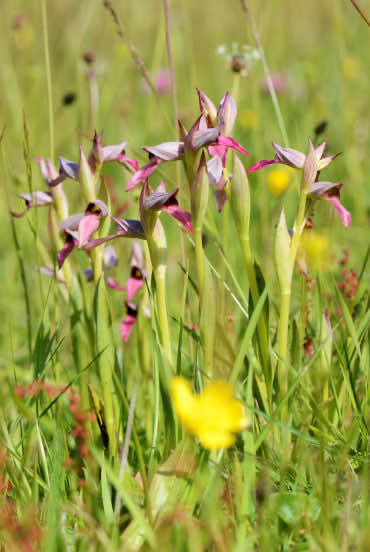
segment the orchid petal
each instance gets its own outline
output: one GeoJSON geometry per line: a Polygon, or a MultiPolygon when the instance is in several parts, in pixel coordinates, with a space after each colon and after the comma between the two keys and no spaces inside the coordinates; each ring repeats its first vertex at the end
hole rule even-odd
{"type": "Polygon", "coordinates": [[[128,165],[132,167],[135,171],[138,171],[139,170],[139,166],[137,160],[126,157],[124,154],[120,154],[117,158],[116,160],[120,163],[124,165],[128,165]]]}
{"type": "Polygon", "coordinates": [[[59,157],[59,173],[66,176],[67,177],[77,180],[78,178],[79,167],[78,163],[73,162],[62,157],[59,157]]]}
{"type": "Polygon", "coordinates": [[[223,208],[226,201],[227,197],[226,193],[224,189],[216,189],[215,192],[216,205],[219,212],[221,212],[223,208]]]}
{"type": "Polygon", "coordinates": [[[156,191],[156,192],[165,193],[166,191],[166,183],[164,180],[157,186],[156,191]]]}
{"type": "Polygon", "coordinates": [[[303,168],[306,156],[302,152],[289,148],[284,148],[273,142],[272,144],[276,152],[278,161],[279,162],[295,168],[303,168]]]}
{"type": "Polygon", "coordinates": [[[222,162],[222,166],[225,167],[226,165],[226,154],[228,149],[226,146],[220,145],[211,145],[209,146],[208,147],[208,151],[211,156],[214,157],[216,156],[220,158],[222,162]]]}
{"type": "Polygon", "coordinates": [[[114,246],[112,245],[108,245],[108,246],[104,248],[103,255],[103,262],[104,266],[108,268],[112,268],[118,265],[118,259],[116,251],[114,246]]]}
{"type": "Polygon", "coordinates": [[[172,142],[166,142],[153,146],[148,147],[143,145],[142,149],[150,154],[151,154],[163,161],[171,161],[180,159],[184,154],[184,146],[183,142],[172,142]]]}
{"type": "Polygon", "coordinates": [[[223,177],[223,164],[219,155],[214,155],[207,163],[207,170],[209,178],[210,183],[214,188],[218,184],[223,177]]]}
{"type": "Polygon", "coordinates": [[[198,98],[199,96],[199,102],[200,108],[202,113],[206,113],[210,118],[212,123],[216,122],[217,116],[217,109],[213,102],[210,99],[204,92],[197,88],[198,98]]]}
{"type": "Polygon", "coordinates": [[[237,107],[235,102],[233,98],[229,92],[227,92],[221,101],[218,110],[218,118],[220,130],[223,135],[228,136],[232,133],[232,130],[234,126],[237,114],[237,107]]]}
{"type": "Polygon", "coordinates": [[[64,247],[58,252],[57,256],[57,260],[59,269],[62,268],[63,265],[66,259],[70,254],[74,248],[75,246],[75,241],[71,236],[67,236],[67,238],[64,247]]]}
{"type": "Polygon", "coordinates": [[[84,250],[89,250],[114,239],[122,237],[145,239],[143,228],[140,221],[135,220],[123,219],[118,219],[114,217],[110,217],[117,223],[117,229],[116,233],[108,236],[87,242],[83,247],[84,250]]]}
{"type": "Polygon", "coordinates": [[[135,323],[137,319],[137,311],[136,307],[130,304],[127,304],[127,310],[128,310],[127,314],[125,318],[120,324],[121,334],[122,338],[125,343],[127,342],[130,334],[135,323]]]}
{"type": "Polygon", "coordinates": [[[79,225],[81,221],[84,217],[84,213],[77,213],[79,214],[74,214],[70,216],[65,219],[60,223],[59,227],[61,231],[73,230],[78,229],[79,225]]]}
{"type": "Polygon", "coordinates": [[[23,199],[26,205],[26,209],[21,213],[17,213],[13,211],[10,211],[11,215],[18,218],[24,216],[31,207],[38,207],[45,206],[49,205],[53,203],[53,199],[48,192],[39,191],[35,191],[30,194],[29,193],[19,194],[19,197],[23,199]]]}
{"type": "Polygon", "coordinates": [[[135,240],[133,243],[132,247],[132,251],[130,260],[130,264],[131,266],[135,266],[141,268],[143,265],[143,255],[141,246],[139,242],[135,240]]]}
{"type": "Polygon", "coordinates": [[[103,161],[106,162],[115,161],[119,159],[120,155],[125,153],[125,148],[127,144],[127,141],[123,141],[123,142],[117,145],[106,146],[102,148],[103,157],[103,161]]]}
{"type": "Polygon", "coordinates": [[[276,159],[272,159],[274,160],[262,160],[257,162],[250,167],[249,168],[246,173],[250,173],[255,172],[267,166],[274,164],[280,163],[280,161],[276,159]]]}
{"type": "Polygon", "coordinates": [[[197,150],[204,146],[209,145],[216,141],[220,130],[216,127],[212,128],[203,130],[198,130],[194,131],[191,137],[191,146],[193,150],[197,150]]]}
{"type": "Polygon", "coordinates": [[[181,222],[190,233],[193,233],[192,219],[190,213],[181,209],[178,204],[176,199],[175,202],[169,205],[165,205],[161,208],[171,215],[171,216],[181,222]]]}
{"type": "Polygon", "coordinates": [[[98,229],[99,225],[99,216],[94,214],[90,214],[84,216],[80,222],[78,229],[78,247],[83,247],[88,241],[91,235],[98,229]]]}
{"type": "Polygon", "coordinates": [[[312,193],[320,196],[321,195],[330,190],[334,188],[338,188],[339,190],[342,185],[341,183],[337,183],[320,181],[318,182],[314,182],[310,187],[310,193],[312,193]]]}
{"type": "Polygon", "coordinates": [[[115,217],[111,217],[117,224],[118,231],[123,232],[128,237],[136,237],[140,239],[145,239],[144,231],[141,222],[137,220],[127,219],[120,219],[115,217]]]}
{"type": "Polygon", "coordinates": [[[339,195],[334,195],[324,194],[320,197],[329,201],[337,211],[342,221],[342,222],[346,229],[349,225],[352,219],[351,214],[348,210],[346,210],[344,206],[340,203],[340,199],[339,195]]]}
{"type": "Polygon", "coordinates": [[[87,268],[83,270],[83,274],[87,282],[90,282],[94,280],[94,272],[92,268],[90,267],[87,268]]]}
{"type": "Polygon", "coordinates": [[[112,278],[108,278],[107,281],[108,288],[109,287],[117,291],[123,292],[124,290],[124,289],[117,281],[112,278]]]}
{"type": "Polygon", "coordinates": [[[127,299],[130,301],[133,299],[137,292],[144,284],[144,279],[139,279],[131,277],[126,281],[125,286],[127,295],[127,299]]]}
{"type": "Polygon", "coordinates": [[[222,135],[219,135],[217,139],[217,144],[220,145],[226,146],[227,148],[231,148],[237,151],[238,151],[244,155],[249,155],[248,153],[237,141],[230,137],[226,137],[222,135]]]}
{"type": "Polygon", "coordinates": [[[128,191],[134,188],[142,182],[149,178],[155,170],[158,164],[162,162],[162,160],[156,157],[153,157],[148,164],[142,167],[132,175],[124,191],[128,191]]]}
{"type": "Polygon", "coordinates": [[[178,188],[169,193],[165,192],[160,192],[156,191],[148,195],[143,201],[143,206],[145,210],[150,210],[158,211],[162,209],[165,204],[177,195],[179,190],[178,188]]]}
{"type": "Polygon", "coordinates": [[[326,157],[320,160],[318,164],[318,169],[319,171],[325,168],[335,159],[340,155],[341,155],[341,152],[339,152],[331,156],[326,157]]]}
{"type": "Polygon", "coordinates": [[[318,145],[315,149],[316,159],[317,157],[317,162],[319,163],[325,151],[327,145],[326,141],[323,141],[322,143],[318,145]]]}
{"type": "Polygon", "coordinates": [[[38,164],[39,163],[42,176],[46,184],[49,185],[50,182],[56,179],[59,175],[57,170],[53,164],[50,159],[44,159],[36,157],[35,160],[38,164]]]}

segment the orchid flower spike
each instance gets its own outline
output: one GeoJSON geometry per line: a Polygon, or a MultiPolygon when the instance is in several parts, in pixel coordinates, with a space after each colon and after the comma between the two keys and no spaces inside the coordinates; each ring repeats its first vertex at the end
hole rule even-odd
{"type": "Polygon", "coordinates": [[[309,141],[309,152],[307,156],[302,152],[289,148],[282,147],[273,142],[273,146],[276,152],[273,160],[261,160],[250,167],[246,173],[251,173],[273,164],[282,164],[311,173],[310,177],[305,179],[308,181],[308,193],[312,199],[323,199],[329,201],[337,211],[342,221],[343,225],[347,228],[351,221],[351,215],[340,202],[340,190],[343,183],[324,182],[316,181],[321,170],[325,169],[340,153],[325,157],[323,157],[326,147],[326,142],[324,141],[316,147],[313,146],[311,141],[309,141]]]}
{"type": "Polygon", "coordinates": [[[180,121],[179,124],[183,141],[166,142],[153,146],[143,146],[143,150],[149,154],[149,162],[133,174],[128,183],[126,191],[135,187],[150,177],[160,163],[168,161],[183,160],[186,168],[194,157],[197,151],[203,147],[209,147],[210,156],[219,155],[225,167],[226,153],[229,148],[234,149],[247,156],[247,151],[237,142],[229,136],[234,126],[237,110],[235,102],[230,93],[226,93],[217,110],[210,98],[201,91],[197,90],[201,110],[201,114],[188,132],[180,121]]]}
{"type": "MultiPolygon", "coordinates": [[[[307,156],[304,153],[294,149],[282,147],[272,141],[273,147],[276,153],[274,159],[268,160],[262,160],[252,165],[246,172],[251,173],[273,164],[283,164],[298,169],[303,169],[304,164],[307,156]]],[[[317,171],[320,171],[327,167],[340,153],[337,153],[331,156],[323,157],[326,147],[326,142],[323,142],[314,149],[317,162],[317,171]]]]}

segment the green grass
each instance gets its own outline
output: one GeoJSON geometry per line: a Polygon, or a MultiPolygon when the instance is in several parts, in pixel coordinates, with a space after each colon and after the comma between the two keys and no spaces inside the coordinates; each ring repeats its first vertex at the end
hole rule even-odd
{"type": "MultiPolygon", "coordinates": [[[[122,342],[118,325],[125,316],[124,294],[84,280],[82,272],[89,264],[87,253],[76,249],[71,256],[72,287],[69,292],[57,281],[34,268],[55,263],[56,245],[48,208],[31,209],[24,218],[14,219],[7,212],[24,208],[16,194],[46,188],[33,157],[61,156],[78,161],[80,143],[87,154],[94,129],[104,130],[103,144],[116,144],[128,139],[127,154],[145,165],[146,155],[139,147],[176,139],[171,93],[157,97],[143,90],[143,78],[102,2],[85,0],[57,2],[10,0],[2,2],[0,81],[1,85],[0,126],[5,128],[1,144],[2,239],[0,245],[0,314],[2,322],[0,362],[0,551],[177,550],[181,551],[368,550],[370,546],[369,513],[369,266],[368,261],[369,191],[368,28],[349,1],[250,2],[269,69],[286,75],[288,86],[278,99],[290,146],[304,152],[318,122],[329,121],[324,136],[332,152],[344,152],[320,178],[342,183],[341,202],[352,212],[352,223],[346,230],[328,201],[317,202],[313,219],[315,230],[329,237],[328,269],[308,272],[315,284],[306,287],[303,276],[295,269],[290,310],[287,359],[279,357],[280,290],[274,262],[274,235],[283,206],[289,229],[293,226],[299,199],[299,175],[281,197],[272,196],[267,185],[268,169],[250,175],[250,244],[255,259],[259,302],[249,299],[248,273],[229,201],[221,215],[217,212],[212,190],[202,230],[205,261],[205,289],[199,305],[199,275],[192,237],[165,214],[160,216],[167,238],[167,278],[165,287],[173,360],[161,345],[163,306],[158,280],[150,275],[140,295],[138,320],[127,343],[122,342]],[[207,451],[183,429],[172,406],[169,383],[175,374],[184,376],[198,393],[210,379],[230,379],[250,418],[250,428],[238,434],[234,446],[222,451],[207,451]],[[343,268],[356,270],[359,287],[351,299],[338,286],[343,280],[343,268]],[[97,109],[91,108],[88,72],[96,71],[99,94],[97,109]],[[263,319],[268,326],[267,365],[258,331],[263,319]],[[36,381],[44,389],[25,397],[14,391],[36,381]],[[90,67],[81,58],[86,51],[93,51],[97,59],[90,67]],[[280,379],[282,362],[288,374],[286,393],[280,379]],[[313,356],[308,358],[302,345],[312,338],[313,356]],[[75,102],[65,106],[62,98],[73,91],[75,102]],[[350,251],[346,266],[340,264],[344,248],[350,251]],[[50,84],[44,42],[47,29],[50,84]],[[332,336],[327,329],[324,313],[330,317],[332,336]],[[85,412],[95,412],[94,421],[85,412]]],[[[283,145],[283,136],[270,95],[262,90],[263,66],[259,59],[249,67],[247,76],[234,75],[217,47],[224,44],[229,52],[234,42],[255,47],[252,32],[239,2],[203,2],[170,1],[171,34],[180,118],[188,129],[199,114],[195,87],[201,88],[216,104],[228,90],[237,96],[238,116],[233,135],[251,154],[242,160],[245,167],[272,156],[271,140],[283,145]]],[[[162,2],[117,2],[113,4],[133,45],[151,74],[168,65],[162,2]]],[[[124,218],[138,218],[138,192],[123,192],[130,174],[117,164],[107,164],[102,171],[113,183],[109,188],[112,205],[128,203],[124,218]]],[[[185,175],[180,163],[161,164],[150,180],[153,188],[165,177],[168,191],[180,185],[179,204],[190,211],[191,203],[185,175]]],[[[130,273],[131,240],[113,241],[119,255],[119,265],[105,273],[123,285],[130,273]]],[[[78,183],[67,179],[63,185],[71,213],[82,212],[87,205],[78,183]]],[[[99,197],[109,203],[104,187],[99,197]]]]}

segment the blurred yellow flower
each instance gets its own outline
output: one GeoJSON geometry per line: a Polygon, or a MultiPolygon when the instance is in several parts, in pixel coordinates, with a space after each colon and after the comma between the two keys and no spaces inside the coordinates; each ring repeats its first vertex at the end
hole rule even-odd
{"type": "Polygon", "coordinates": [[[239,123],[243,128],[250,129],[254,129],[258,128],[259,121],[259,117],[257,112],[253,110],[249,109],[245,109],[240,112],[239,119],[239,123]]]}
{"type": "Polygon", "coordinates": [[[233,389],[226,381],[216,381],[209,384],[202,394],[196,395],[192,393],[189,383],[183,377],[175,377],[171,383],[171,392],[175,410],[181,422],[187,430],[198,438],[200,442],[205,448],[213,450],[231,446],[235,439],[232,433],[245,429],[249,423],[241,402],[233,396],[233,389]]]}
{"type": "Polygon", "coordinates": [[[359,62],[356,58],[349,56],[348,56],[343,59],[342,66],[342,71],[345,78],[349,80],[353,80],[354,79],[359,75],[360,71],[360,66],[359,62]]]}
{"type": "Polygon", "coordinates": [[[297,262],[300,267],[306,266],[306,271],[308,267],[317,270],[324,270],[329,268],[331,263],[330,244],[328,236],[319,233],[313,230],[307,230],[303,232],[301,240],[300,247],[297,257],[297,262]]]}
{"type": "Polygon", "coordinates": [[[277,196],[281,195],[283,193],[290,183],[292,175],[292,169],[284,166],[285,167],[280,167],[272,169],[269,173],[267,179],[267,184],[269,189],[271,193],[277,196]]]}

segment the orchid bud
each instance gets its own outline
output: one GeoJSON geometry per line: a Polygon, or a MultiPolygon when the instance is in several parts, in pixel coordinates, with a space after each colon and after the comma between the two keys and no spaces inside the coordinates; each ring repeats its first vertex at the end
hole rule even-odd
{"type": "Polygon", "coordinates": [[[224,97],[221,101],[218,111],[218,117],[220,129],[222,135],[227,136],[231,136],[237,114],[237,109],[236,104],[233,98],[229,92],[227,92],[224,97]]]}
{"type": "Polygon", "coordinates": [[[79,179],[85,198],[88,203],[95,201],[95,188],[94,177],[85,155],[81,147],[80,150],[80,158],[79,171],[78,176],[79,174],[79,179]]]}
{"type": "Polygon", "coordinates": [[[305,191],[309,192],[312,185],[315,181],[317,173],[318,167],[318,156],[312,144],[311,140],[309,140],[309,150],[304,162],[303,167],[303,187],[305,191]]]}
{"type": "Polygon", "coordinates": [[[275,236],[274,250],[274,254],[277,274],[282,294],[283,293],[290,293],[290,277],[291,273],[290,250],[290,238],[286,222],[284,208],[281,213],[275,236]]]}
{"type": "Polygon", "coordinates": [[[233,174],[231,182],[231,189],[230,198],[232,211],[237,230],[240,236],[249,236],[250,206],[250,193],[247,175],[243,165],[237,155],[234,152],[233,157],[233,174]]]}
{"type": "Polygon", "coordinates": [[[208,202],[209,190],[209,179],[207,171],[205,154],[202,152],[198,168],[191,186],[191,208],[194,227],[199,228],[202,226],[206,211],[208,202]]]}
{"type": "Polygon", "coordinates": [[[217,126],[217,109],[213,102],[210,99],[204,92],[199,89],[197,89],[197,91],[199,99],[200,108],[203,114],[205,111],[205,115],[209,117],[213,126],[217,126]]]}

